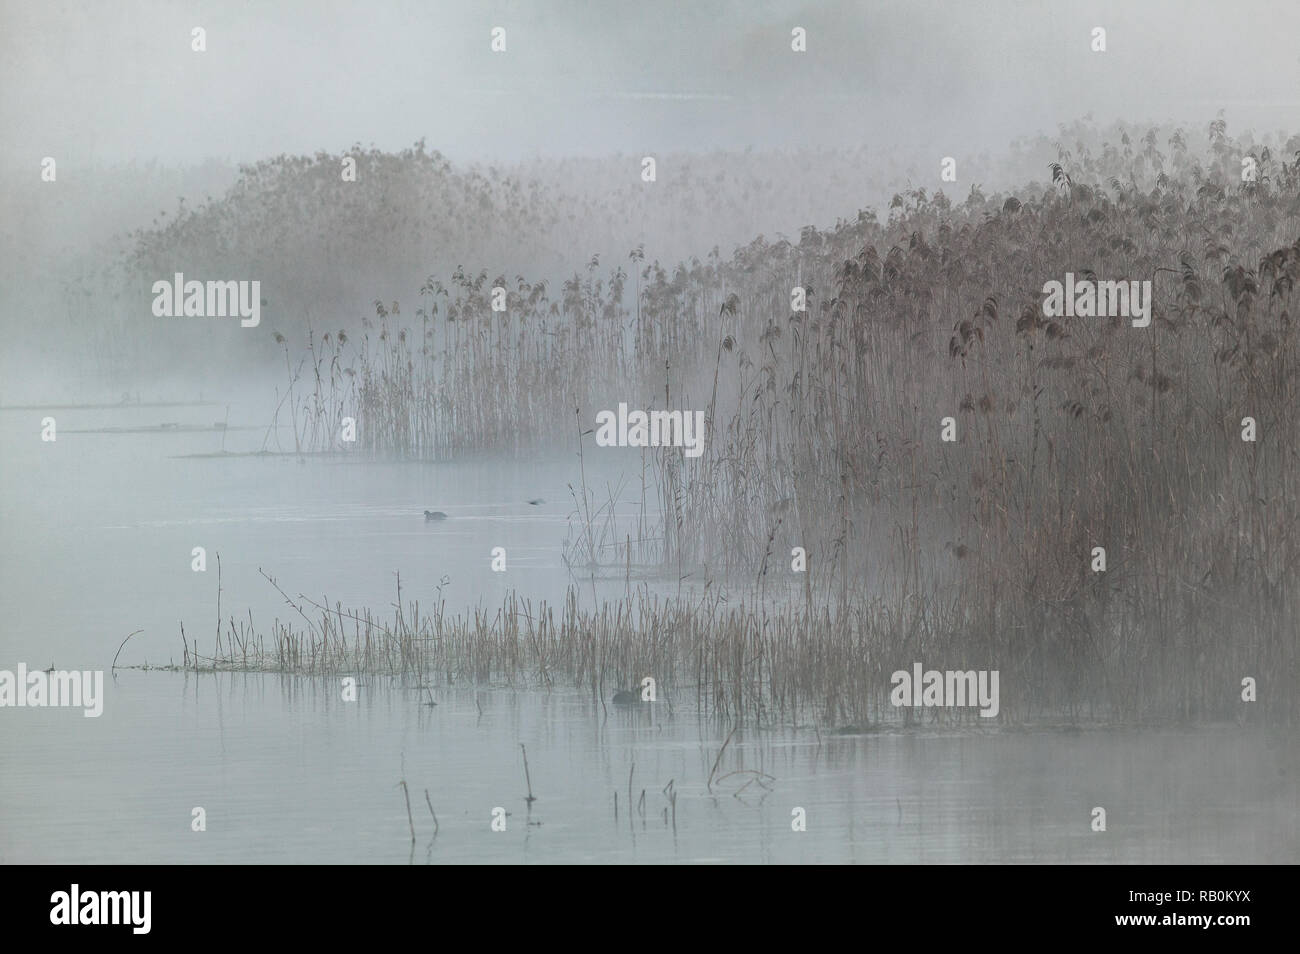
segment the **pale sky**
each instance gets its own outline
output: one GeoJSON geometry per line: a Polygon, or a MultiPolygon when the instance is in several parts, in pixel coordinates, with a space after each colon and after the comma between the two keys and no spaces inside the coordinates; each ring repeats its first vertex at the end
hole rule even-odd
{"type": "Polygon", "coordinates": [[[1290,0],[1120,0],[1116,2],[878,2],[549,0],[521,3],[474,0],[277,0],[273,2],[181,3],[152,0],[0,0],[0,155],[8,162],[49,155],[108,161],[149,158],[189,161],[212,157],[245,161],[290,152],[339,151],[357,141],[396,150],[420,138],[455,159],[659,152],[729,148],[918,142],[997,150],[1017,135],[1045,131],[1091,111],[1097,119],[1207,121],[1225,106],[1231,132],[1272,130],[1294,121],[1300,101],[1300,5],[1290,0]],[[809,33],[807,53],[790,51],[790,30],[799,25],[809,33]],[[1107,53],[1088,49],[1093,26],[1107,28],[1107,53]],[[507,52],[488,50],[493,26],[506,28],[507,52]],[[192,52],[190,30],[207,29],[207,52],[192,52]]]}

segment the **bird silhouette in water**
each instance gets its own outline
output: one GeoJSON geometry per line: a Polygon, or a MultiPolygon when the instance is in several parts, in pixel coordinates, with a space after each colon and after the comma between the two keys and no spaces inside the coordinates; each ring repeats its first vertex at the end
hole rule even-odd
{"type": "Polygon", "coordinates": [[[545,500],[541,498],[535,498],[527,501],[528,504],[535,506],[545,503],[545,500]]]}
{"type": "Polygon", "coordinates": [[[620,690],[615,693],[612,702],[617,705],[634,705],[640,702],[640,693],[635,690],[620,690]]]}
{"type": "Polygon", "coordinates": [[[433,511],[425,510],[424,514],[426,521],[438,521],[447,519],[447,514],[440,511],[433,511]]]}

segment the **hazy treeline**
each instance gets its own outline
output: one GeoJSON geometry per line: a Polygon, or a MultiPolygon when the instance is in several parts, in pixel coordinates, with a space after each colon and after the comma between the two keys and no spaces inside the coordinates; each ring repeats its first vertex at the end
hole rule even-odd
{"type": "MultiPolygon", "coordinates": [[[[1100,154],[1102,140],[1120,132],[1078,123],[1057,133],[1016,142],[1006,154],[957,155],[957,184],[939,183],[941,155],[893,141],[856,148],[656,155],[656,182],[642,181],[641,155],[486,163],[455,163],[421,143],[395,154],[357,145],[337,153],[276,157],[242,167],[215,159],[195,167],[137,163],[105,166],[63,160],[55,183],[41,181],[31,170],[10,170],[4,218],[23,227],[5,230],[0,286],[11,306],[2,317],[13,351],[48,353],[63,384],[115,393],[156,374],[160,352],[182,381],[208,377],[214,391],[226,377],[279,360],[275,331],[302,345],[307,328],[355,331],[376,300],[410,302],[429,277],[450,284],[456,270],[515,286],[520,275],[555,289],[597,255],[609,270],[636,247],[671,274],[679,262],[729,256],[761,235],[794,241],[806,225],[826,229],[911,187],[942,187],[957,201],[975,187],[986,193],[1013,191],[1042,178],[1060,143],[1086,142],[1100,154]],[[150,312],[150,287],[179,271],[198,280],[259,280],[268,302],[258,334],[240,334],[221,322],[159,321],[150,312]],[[344,178],[344,158],[355,160],[355,182],[344,178]]],[[[1289,155],[1280,136],[1266,136],[1276,154],[1289,155]]],[[[1197,149],[1205,132],[1188,131],[1188,143],[1197,149]]],[[[1134,141],[1146,130],[1128,127],[1134,141]]]]}

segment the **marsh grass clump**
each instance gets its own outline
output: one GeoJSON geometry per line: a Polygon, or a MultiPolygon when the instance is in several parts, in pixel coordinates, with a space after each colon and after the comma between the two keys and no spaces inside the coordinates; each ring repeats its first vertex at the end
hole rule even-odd
{"type": "Polygon", "coordinates": [[[612,697],[629,673],[654,672],[682,704],[694,704],[700,711],[758,723],[814,717],[840,722],[876,720],[884,710],[898,631],[857,632],[870,616],[862,612],[840,618],[803,610],[653,596],[643,587],[625,599],[604,602],[596,609],[583,608],[573,587],[561,604],[535,604],[509,594],[498,607],[451,616],[440,602],[426,612],[415,602],[396,604],[391,618],[286,596],[299,622],[276,620],[265,633],[244,620],[229,619],[206,654],[187,641],[181,668],[197,671],[256,671],[318,676],[357,672],[418,676],[436,672],[455,682],[546,688],[565,683],[589,690],[596,705],[612,697]]]}
{"type": "MultiPolygon", "coordinates": [[[[582,604],[574,586],[559,604],[534,603],[509,593],[500,605],[451,616],[440,599],[429,609],[398,600],[390,618],[300,598],[288,600],[300,622],[275,620],[267,632],[231,617],[218,633],[212,652],[186,642],[182,668],[199,672],[254,671],[313,676],[365,673],[421,678],[437,672],[450,684],[477,684],[548,690],[569,685],[589,692],[594,706],[619,699],[630,673],[654,673],[667,710],[685,706],[707,716],[754,725],[782,723],[869,727],[895,722],[990,725],[975,708],[897,709],[890,704],[891,675],[916,660],[942,659],[955,670],[989,667],[987,648],[969,643],[969,614],[952,609],[931,613],[919,601],[901,613],[881,601],[856,598],[838,607],[654,595],[644,587],[591,608],[582,604]]],[[[1147,722],[1230,719],[1239,716],[1236,693],[1220,694],[1208,679],[1194,691],[1195,707],[1186,706],[1189,687],[1179,680],[1149,677],[1138,706],[1126,694],[1131,685],[1118,669],[1084,698],[1042,678],[1043,657],[1027,654],[1017,659],[999,655],[1002,692],[998,724],[1093,720],[1147,722]]],[[[1294,718],[1291,699],[1282,693],[1260,701],[1261,712],[1274,719],[1294,718]]]]}

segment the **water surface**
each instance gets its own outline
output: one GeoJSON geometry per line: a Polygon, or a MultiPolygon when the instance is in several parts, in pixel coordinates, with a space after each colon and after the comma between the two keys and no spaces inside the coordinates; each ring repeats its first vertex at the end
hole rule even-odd
{"type": "MultiPolygon", "coordinates": [[[[601,705],[585,693],[434,684],[433,698],[402,680],[362,676],[357,702],[344,702],[338,679],[121,670],[107,683],[103,717],[94,720],[68,709],[0,709],[0,862],[788,862],[1294,862],[1299,856],[1296,748],[1285,735],[1254,727],[1063,732],[921,729],[842,737],[806,726],[740,730],[713,768],[730,728],[697,716],[692,702],[627,708],[601,705]],[[528,806],[520,744],[526,744],[535,802],[528,806]],[[401,778],[408,782],[417,841],[412,845],[401,778]],[[1095,806],[1107,809],[1107,832],[1089,829],[1095,806]],[[207,831],[190,830],[195,806],[206,810],[207,831]],[[490,828],[497,807],[509,812],[504,833],[490,828]],[[806,831],[792,831],[793,810],[804,809],[806,831]],[[436,839],[424,793],[440,821],[436,839]]],[[[292,613],[258,571],[272,573],[288,592],[387,611],[400,573],[404,600],[446,598],[451,611],[496,603],[511,587],[534,599],[560,597],[571,578],[560,561],[577,462],[421,464],[184,455],[259,448],[262,433],[73,433],[103,427],[206,422],[220,411],[57,411],[61,434],[54,445],[39,441],[41,412],[0,411],[4,459],[0,483],[0,668],[107,669],[124,635],[143,629],[122,651],[123,664],[162,663],[181,657],[180,624],[209,651],[217,617],[216,553],[221,553],[222,615],[252,616],[259,629],[292,613]],[[493,546],[507,547],[508,573],[489,569],[493,546]],[[208,550],[208,572],[191,571],[191,550],[208,550]],[[445,523],[425,524],[425,508],[448,512],[445,523]]],[[[592,485],[617,478],[587,460],[592,485]]],[[[596,593],[621,594],[624,584],[608,581],[596,593]]]]}

